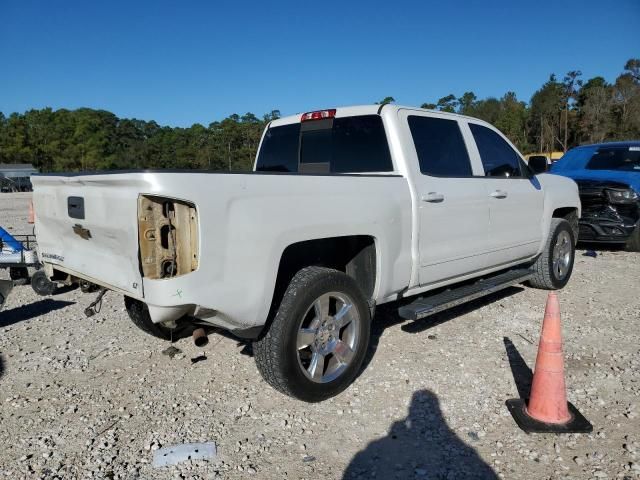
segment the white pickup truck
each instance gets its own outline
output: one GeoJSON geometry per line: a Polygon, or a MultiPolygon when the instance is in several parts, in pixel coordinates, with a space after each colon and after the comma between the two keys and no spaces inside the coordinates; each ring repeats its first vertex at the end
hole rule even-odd
{"type": "Polygon", "coordinates": [[[393,105],[374,105],[322,110],[272,121],[263,134],[253,172],[143,171],[42,175],[33,177],[37,240],[46,274],[52,279],[80,278],[123,294],[131,320],[148,333],[167,339],[178,320],[213,325],[254,341],[254,355],[264,379],[281,392],[308,401],[319,401],[339,393],[351,383],[361,367],[369,343],[370,325],[376,305],[397,301],[399,316],[414,320],[502,288],[526,281],[535,288],[562,289],[572,272],[580,204],[577,186],[572,180],[548,174],[536,175],[509,141],[491,125],[469,117],[393,105]]]}

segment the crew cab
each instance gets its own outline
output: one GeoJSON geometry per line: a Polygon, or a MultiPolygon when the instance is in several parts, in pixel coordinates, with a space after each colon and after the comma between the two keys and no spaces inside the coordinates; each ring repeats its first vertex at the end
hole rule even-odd
{"type": "Polygon", "coordinates": [[[593,242],[623,244],[631,251],[640,251],[640,140],[627,142],[612,142],[575,147],[567,152],[560,161],[553,165],[551,171],[556,174],[565,176],[574,180],[578,185],[583,209],[579,224],[579,240],[593,242]]]}
{"type": "Polygon", "coordinates": [[[415,320],[468,300],[523,281],[545,290],[562,288],[572,275],[580,202],[574,181],[550,174],[535,175],[509,140],[487,122],[454,114],[393,105],[371,105],[322,110],[276,119],[265,128],[252,172],[144,171],[50,174],[33,177],[37,240],[45,270],[52,279],[72,276],[123,294],[129,315],[139,328],[166,339],[179,321],[213,325],[253,340],[256,363],[266,381],[283,393],[308,401],[319,401],[340,393],[355,379],[368,347],[371,323],[376,306],[394,301],[400,316],[415,320]]]}

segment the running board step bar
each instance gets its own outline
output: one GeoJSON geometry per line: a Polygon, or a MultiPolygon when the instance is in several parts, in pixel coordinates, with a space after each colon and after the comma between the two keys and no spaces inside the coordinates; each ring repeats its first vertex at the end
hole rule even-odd
{"type": "Polygon", "coordinates": [[[413,320],[418,320],[425,317],[498,291],[527,280],[535,273],[529,269],[514,269],[489,277],[483,278],[474,283],[452,289],[446,290],[438,294],[422,297],[413,302],[398,309],[398,313],[401,318],[413,320]]]}

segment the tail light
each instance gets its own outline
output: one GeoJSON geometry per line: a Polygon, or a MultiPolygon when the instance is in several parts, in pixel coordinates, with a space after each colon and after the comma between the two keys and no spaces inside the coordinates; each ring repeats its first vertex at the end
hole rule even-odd
{"type": "Polygon", "coordinates": [[[336,109],[328,109],[326,110],[322,110],[304,113],[301,117],[301,122],[326,119],[330,118],[334,118],[336,114],[336,109]]]}

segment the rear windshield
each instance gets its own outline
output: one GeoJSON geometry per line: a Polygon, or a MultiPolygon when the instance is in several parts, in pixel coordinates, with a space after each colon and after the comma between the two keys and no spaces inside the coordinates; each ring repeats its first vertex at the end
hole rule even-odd
{"type": "Polygon", "coordinates": [[[266,133],[257,160],[256,171],[264,171],[327,173],[393,172],[393,166],[381,117],[377,115],[358,116],[308,122],[270,128],[266,133]]]}
{"type": "Polygon", "coordinates": [[[601,148],[596,151],[587,164],[585,168],[592,170],[610,170],[633,171],[640,171],[640,147],[635,147],[616,148],[601,148]]]}

